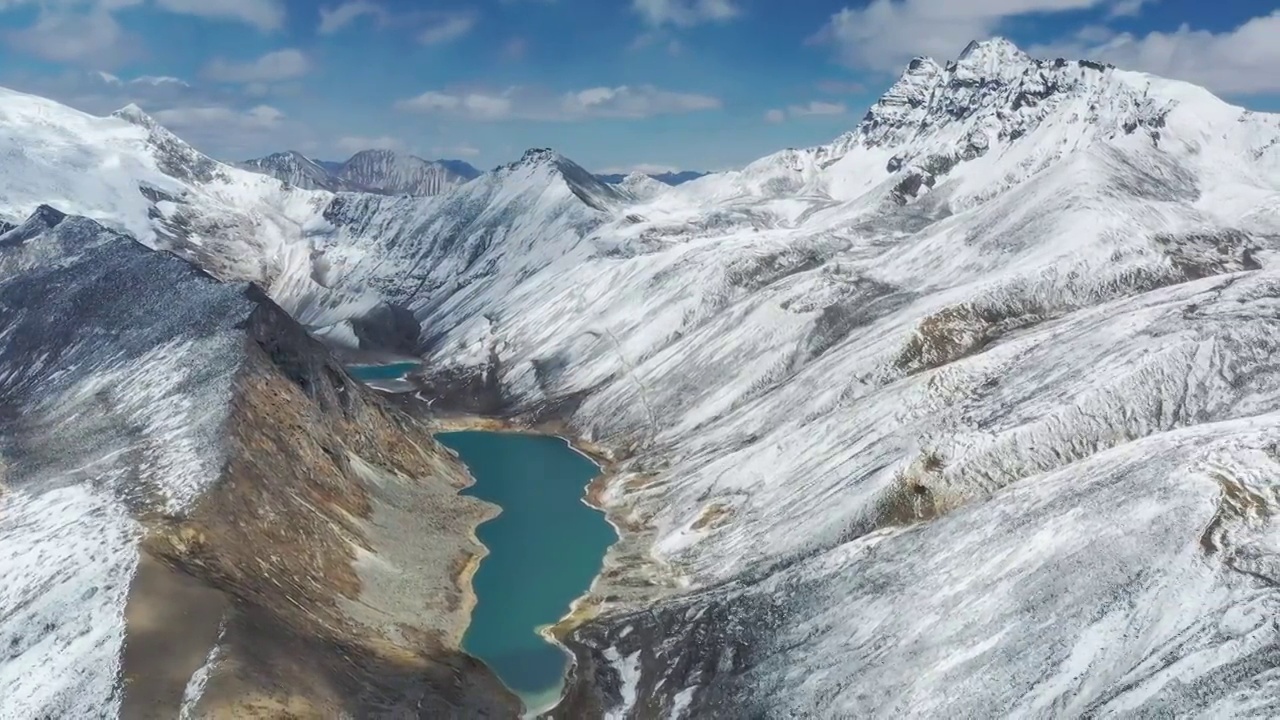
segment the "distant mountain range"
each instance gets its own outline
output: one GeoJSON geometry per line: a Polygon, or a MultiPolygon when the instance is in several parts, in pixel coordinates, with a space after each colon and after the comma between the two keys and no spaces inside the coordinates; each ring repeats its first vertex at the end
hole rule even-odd
{"type": "MultiPolygon", "coordinates": [[[[446,159],[429,160],[389,150],[371,150],[360,151],[344,162],[313,159],[297,151],[285,151],[239,163],[240,168],[270,175],[299,188],[340,192],[367,192],[390,195],[432,196],[478,177],[482,172],[465,161],[446,159]]],[[[669,186],[675,186],[706,176],[707,172],[695,171],[653,173],[646,176],[669,186]]],[[[595,175],[603,183],[620,186],[628,178],[627,174],[606,173],[595,175]]]]}
{"type": "MultiPolygon", "coordinates": [[[[667,172],[655,174],[646,174],[651,178],[671,186],[676,186],[705,176],[710,173],[698,171],[687,170],[676,172],[667,172]]],[[[616,173],[618,174],[598,174],[597,177],[602,181],[609,184],[620,184],[627,178],[627,174],[616,173]]]]}
{"type": "Polygon", "coordinates": [[[286,151],[239,163],[242,168],[270,175],[299,188],[338,191],[368,192],[390,195],[431,196],[480,176],[480,171],[462,160],[429,160],[389,150],[363,150],[342,162],[315,160],[295,151],[286,151]]]}

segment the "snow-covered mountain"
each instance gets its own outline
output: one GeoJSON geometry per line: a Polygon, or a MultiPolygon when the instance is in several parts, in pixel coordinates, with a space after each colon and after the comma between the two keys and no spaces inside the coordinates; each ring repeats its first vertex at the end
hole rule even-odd
{"type": "MultiPolygon", "coordinates": [[[[695,180],[710,174],[705,172],[687,170],[685,171],[672,171],[648,174],[647,177],[666,185],[674,186],[695,180]]],[[[601,181],[611,184],[619,184],[635,173],[620,174],[616,173],[596,175],[601,181]]]]}
{"type": "Polygon", "coordinates": [[[316,161],[293,150],[239,163],[243,168],[272,176],[298,188],[339,192],[365,192],[391,195],[434,196],[477,177],[481,173],[466,162],[457,160],[428,160],[390,150],[365,150],[357,153],[344,162],[316,161]]]}
{"type": "Polygon", "coordinates": [[[620,469],[599,496],[625,534],[581,613],[596,618],[568,634],[580,662],[564,717],[609,711],[636,716],[732,717],[917,715],[934,717],[1149,712],[1232,714],[1277,695],[1267,667],[1276,636],[1263,619],[1278,600],[1273,517],[1280,467],[1269,449],[1280,438],[1274,262],[1280,240],[1280,120],[1226,104],[1198,87],[1087,62],[1032,59],[1005,41],[974,44],[952,63],[916,60],[856,129],[825,146],[780,152],[738,171],[696,180],[647,199],[575,204],[565,174],[547,167],[535,194],[525,176],[495,176],[411,221],[407,205],[370,205],[339,220],[333,246],[360,258],[343,266],[422,321],[425,352],[445,388],[467,387],[471,402],[556,421],[620,453],[620,469]]]}
{"type": "Polygon", "coordinates": [[[638,199],[643,200],[651,200],[666,190],[667,185],[651,176],[636,172],[628,175],[615,184],[638,199]]]}
{"type": "Polygon", "coordinates": [[[311,190],[359,192],[368,190],[349,182],[338,176],[334,170],[296,151],[286,151],[239,163],[245,169],[272,176],[294,187],[311,190]]]}
{"type": "Polygon", "coordinates": [[[15,225],[44,203],[90,217],[203,265],[220,278],[262,281],[273,299],[336,349],[412,349],[429,361],[424,391],[441,407],[478,410],[574,433],[612,452],[617,460],[593,494],[623,533],[591,591],[561,630],[578,663],[557,717],[934,717],[1277,714],[1274,663],[1280,565],[1275,509],[1280,500],[1280,254],[1280,117],[1235,108],[1198,87],[1089,62],[1033,59],[1003,39],[973,44],[951,63],[918,58],[852,131],[823,146],[782,151],[740,169],[669,187],[606,184],[561,155],[543,149],[431,199],[304,191],[208,161],[138,113],[96,119],[25,96],[0,97],[0,140],[21,168],[0,183],[15,225]]]}
{"type": "Polygon", "coordinates": [[[377,192],[394,195],[431,196],[440,194],[453,187],[473,179],[479,175],[479,171],[462,161],[432,161],[388,150],[364,150],[353,155],[335,172],[336,176],[353,185],[377,192]]]}
{"type": "Polygon", "coordinates": [[[256,288],[218,280],[167,253],[152,251],[94,221],[42,206],[0,235],[0,574],[0,718],[259,717],[277,707],[313,717],[423,714],[435,717],[511,716],[519,706],[493,675],[457,650],[467,613],[454,574],[482,550],[470,537],[470,526],[493,509],[456,493],[467,481],[461,467],[415,422],[348,377],[324,348],[256,288]],[[407,581],[422,592],[403,593],[407,581]]]}

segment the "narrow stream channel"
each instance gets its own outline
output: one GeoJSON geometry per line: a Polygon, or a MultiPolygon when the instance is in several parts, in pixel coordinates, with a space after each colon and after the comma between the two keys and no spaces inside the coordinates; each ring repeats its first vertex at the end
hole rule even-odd
{"type": "Polygon", "coordinates": [[[504,433],[471,431],[437,434],[437,440],[457,452],[477,481],[466,493],[501,506],[501,515],[477,528],[477,536],[490,552],[480,564],[472,583],[478,600],[463,640],[463,648],[489,665],[531,711],[548,708],[559,698],[569,660],[564,651],[541,636],[537,630],[560,620],[569,610],[570,602],[585,592],[601,569],[604,552],[618,538],[602,513],[584,503],[585,487],[601,470],[561,438],[504,433]]]}

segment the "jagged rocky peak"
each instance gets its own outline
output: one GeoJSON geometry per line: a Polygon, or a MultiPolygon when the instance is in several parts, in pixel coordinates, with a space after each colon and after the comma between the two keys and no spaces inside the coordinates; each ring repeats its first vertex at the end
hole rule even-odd
{"type": "MultiPolygon", "coordinates": [[[[21,223],[16,225],[8,224],[0,228],[0,248],[8,247],[23,244],[56,228],[64,222],[68,216],[64,213],[46,204],[41,204],[21,223]]],[[[0,261],[0,267],[4,267],[4,262],[0,261]]]]}
{"type": "Polygon", "coordinates": [[[39,224],[47,228],[52,228],[56,226],[66,219],[67,215],[59,210],[47,204],[40,204],[24,224],[39,224]]]}
{"type": "Polygon", "coordinates": [[[556,163],[566,159],[552,148],[531,148],[526,150],[519,160],[509,163],[503,167],[507,169],[516,169],[521,167],[536,166],[551,163],[556,163]]]}
{"type": "Polygon", "coordinates": [[[1019,72],[1028,64],[1034,62],[1030,56],[1010,41],[1000,36],[984,41],[971,41],[954,61],[948,64],[947,69],[959,75],[965,75],[983,79],[1000,77],[1019,72]]]}
{"type": "Polygon", "coordinates": [[[1138,126],[1159,126],[1161,111],[1134,89],[1105,77],[1114,67],[1090,61],[1042,60],[1031,57],[1009,40],[999,37],[970,43],[954,60],[942,66],[932,59],[921,57],[913,59],[901,76],[869,110],[857,128],[837,141],[836,147],[843,150],[860,143],[869,146],[904,145],[962,121],[972,125],[972,134],[985,135],[973,145],[973,151],[958,147],[957,152],[970,154],[985,149],[988,135],[1008,140],[1018,139],[1045,119],[1063,98],[1090,94],[1087,112],[1073,114],[1071,121],[1104,125],[1108,131],[1133,132],[1138,126]]]}
{"type": "Polygon", "coordinates": [[[500,176],[510,176],[524,174],[545,174],[562,179],[576,196],[589,206],[597,210],[604,210],[611,204],[624,200],[625,196],[616,188],[606,183],[573,161],[550,148],[531,148],[518,160],[496,169],[494,173],[500,176]]]}

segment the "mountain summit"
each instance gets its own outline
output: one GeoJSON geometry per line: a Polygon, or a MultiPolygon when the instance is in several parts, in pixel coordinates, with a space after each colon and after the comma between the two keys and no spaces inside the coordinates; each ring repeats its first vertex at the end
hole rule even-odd
{"type": "Polygon", "coordinates": [[[432,196],[473,179],[479,175],[479,171],[465,162],[457,160],[442,160],[432,161],[390,150],[376,149],[360,151],[344,162],[336,163],[317,161],[295,151],[287,151],[240,163],[243,168],[270,175],[299,188],[338,191],[366,192],[393,195],[432,196]]]}
{"type": "Polygon", "coordinates": [[[361,187],[348,183],[342,178],[336,175],[316,161],[296,151],[286,151],[239,163],[242,168],[273,176],[292,186],[304,189],[336,191],[363,191],[361,187]]]}

